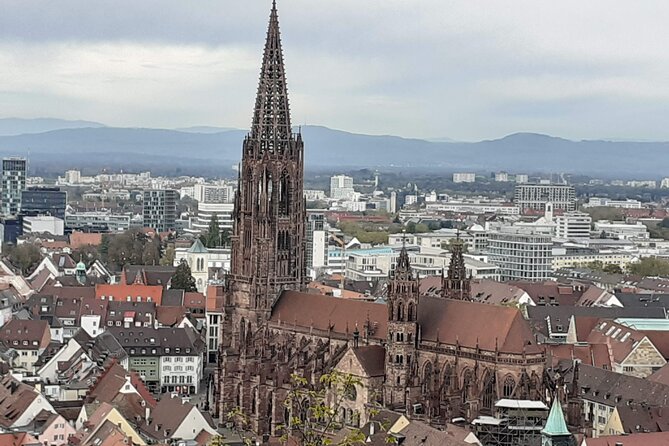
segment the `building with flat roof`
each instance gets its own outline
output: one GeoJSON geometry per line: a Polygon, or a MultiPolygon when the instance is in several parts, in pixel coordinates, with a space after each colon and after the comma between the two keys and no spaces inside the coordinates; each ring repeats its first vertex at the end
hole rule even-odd
{"type": "Polygon", "coordinates": [[[17,215],[21,208],[21,202],[22,192],[26,186],[26,178],[27,162],[25,158],[4,158],[2,161],[2,181],[1,204],[2,214],[6,216],[17,215]]]}
{"type": "Polygon", "coordinates": [[[178,197],[177,191],[172,189],[146,189],[143,195],[144,199],[143,208],[144,226],[152,228],[159,232],[166,232],[176,229],[176,204],[178,197]]]}
{"type": "Polygon", "coordinates": [[[546,203],[553,203],[554,210],[573,211],[576,209],[576,194],[573,186],[556,184],[518,184],[515,188],[514,202],[521,211],[526,210],[544,210],[546,203]]]}
{"type": "Polygon", "coordinates": [[[489,261],[499,267],[501,281],[519,280],[526,281],[540,281],[548,279],[551,275],[553,258],[552,249],[553,245],[551,236],[529,232],[513,227],[505,227],[488,234],[488,244],[486,249],[489,257],[489,261]]]}
{"type": "Polygon", "coordinates": [[[47,215],[56,217],[64,220],[67,203],[67,192],[62,190],[58,187],[30,187],[22,191],[21,198],[21,214],[30,216],[43,215],[47,215]]]}

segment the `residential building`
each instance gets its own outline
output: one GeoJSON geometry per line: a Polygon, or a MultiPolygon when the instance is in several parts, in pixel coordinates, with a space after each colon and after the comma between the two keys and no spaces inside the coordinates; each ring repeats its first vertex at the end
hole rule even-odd
{"type": "Polygon", "coordinates": [[[154,229],[159,232],[167,232],[175,229],[176,225],[176,203],[178,199],[178,194],[176,190],[170,189],[146,189],[143,195],[143,210],[144,226],[154,229]]]}
{"type": "Polygon", "coordinates": [[[212,286],[210,285],[207,290],[206,297],[206,320],[207,334],[206,338],[207,354],[207,362],[214,365],[218,360],[219,347],[221,340],[221,336],[220,329],[224,314],[223,301],[224,303],[224,288],[221,286],[212,286]]]}
{"type": "Polygon", "coordinates": [[[354,194],[353,182],[353,178],[345,175],[337,175],[331,177],[330,182],[330,197],[336,200],[351,200],[354,194]]]}
{"type": "Polygon", "coordinates": [[[489,256],[489,261],[499,267],[500,279],[504,281],[512,280],[539,281],[548,279],[552,272],[552,263],[553,259],[552,250],[553,245],[551,237],[547,235],[525,232],[513,227],[507,227],[488,233],[488,244],[486,251],[489,256]]]}
{"type": "Polygon", "coordinates": [[[156,407],[152,412],[150,417],[140,428],[144,435],[152,440],[151,443],[172,444],[178,444],[180,440],[187,443],[192,441],[199,437],[203,432],[216,437],[218,434],[214,427],[212,427],[200,411],[195,406],[173,394],[174,395],[162,397],[156,407]]]}
{"type": "Polygon", "coordinates": [[[61,219],[65,219],[65,212],[67,204],[67,192],[62,190],[58,187],[30,187],[22,191],[21,200],[21,214],[25,216],[31,216],[44,215],[53,216],[61,219]]]}
{"type": "Polygon", "coordinates": [[[23,234],[38,233],[48,233],[54,235],[64,235],[64,222],[62,219],[52,216],[41,215],[39,216],[25,216],[22,218],[23,226],[23,234]]]}
{"type": "Polygon", "coordinates": [[[43,412],[56,413],[56,412],[45,396],[40,393],[37,389],[21,382],[14,378],[11,374],[7,374],[0,376],[0,415],[0,427],[1,431],[15,430],[29,426],[38,415],[43,412]]]}
{"type": "Polygon", "coordinates": [[[7,349],[12,348],[18,353],[18,357],[14,363],[14,370],[21,370],[32,375],[35,371],[35,366],[40,356],[48,346],[51,341],[51,334],[49,324],[44,320],[27,320],[13,319],[0,329],[0,342],[7,349]]]}
{"type": "Polygon", "coordinates": [[[23,158],[4,158],[2,161],[2,172],[1,212],[3,216],[10,216],[17,215],[21,209],[21,203],[22,193],[26,186],[26,173],[27,161],[23,158]]]}
{"type": "Polygon", "coordinates": [[[494,180],[497,182],[508,182],[509,180],[509,176],[507,172],[498,172],[494,174],[494,180]]]}
{"type": "Polygon", "coordinates": [[[199,202],[204,203],[232,203],[234,199],[235,188],[231,185],[194,184],[193,189],[193,198],[199,202]]]}
{"type": "Polygon", "coordinates": [[[515,182],[519,184],[529,183],[529,176],[526,174],[516,174],[515,177],[515,182]]]}
{"type": "Polygon", "coordinates": [[[476,174],[474,173],[455,173],[454,172],[452,181],[455,183],[474,183],[476,180],[476,174]]]}
{"type": "Polygon", "coordinates": [[[514,203],[521,211],[530,210],[536,211],[540,210],[544,210],[546,203],[552,203],[555,210],[570,211],[574,211],[576,206],[576,195],[574,186],[554,184],[520,184],[515,187],[514,203]]]}
{"type": "Polygon", "coordinates": [[[574,211],[572,212],[567,212],[555,218],[556,224],[556,237],[563,239],[572,239],[589,238],[591,229],[592,219],[589,214],[574,211]]]}
{"type": "Polygon", "coordinates": [[[302,192],[304,193],[304,198],[308,201],[322,201],[326,200],[326,195],[325,191],[321,190],[310,190],[306,189],[302,192]]]}
{"type": "Polygon", "coordinates": [[[203,341],[198,334],[190,327],[180,328],[167,328],[135,327],[131,329],[120,327],[111,327],[107,329],[119,340],[129,357],[128,366],[130,370],[139,373],[143,380],[151,391],[160,393],[169,392],[178,392],[188,394],[193,394],[199,392],[203,369],[203,356],[206,349],[203,341]]]}

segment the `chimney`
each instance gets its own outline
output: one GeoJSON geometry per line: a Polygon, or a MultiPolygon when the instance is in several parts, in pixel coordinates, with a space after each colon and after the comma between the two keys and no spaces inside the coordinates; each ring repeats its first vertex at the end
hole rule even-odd
{"type": "Polygon", "coordinates": [[[370,424],[370,437],[374,435],[375,433],[375,422],[372,421],[370,424]]]}
{"type": "Polygon", "coordinates": [[[147,423],[149,423],[150,417],[150,407],[147,405],[145,408],[145,419],[147,423]]]}

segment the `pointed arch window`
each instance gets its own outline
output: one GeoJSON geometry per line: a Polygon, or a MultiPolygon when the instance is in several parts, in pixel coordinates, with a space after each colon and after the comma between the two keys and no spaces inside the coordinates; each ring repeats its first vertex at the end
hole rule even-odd
{"type": "Polygon", "coordinates": [[[503,397],[505,398],[509,398],[513,396],[514,391],[516,384],[514,378],[511,376],[507,376],[504,381],[503,386],[503,397]]]}

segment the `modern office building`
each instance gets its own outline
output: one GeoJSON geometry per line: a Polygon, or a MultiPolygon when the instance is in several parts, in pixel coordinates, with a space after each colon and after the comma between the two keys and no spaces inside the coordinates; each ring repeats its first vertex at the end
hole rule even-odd
{"type": "Polygon", "coordinates": [[[31,187],[22,191],[21,198],[21,215],[34,216],[40,215],[53,216],[61,219],[65,219],[65,211],[67,203],[67,193],[58,187],[31,187]]]}
{"type": "Polygon", "coordinates": [[[23,158],[4,158],[2,161],[2,184],[1,203],[2,215],[7,216],[17,215],[21,209],[21,195],[26,186],[26,173],[27,161],[23,158]]]}
{"type": "Polygon", "coordinates": [[[454,173],[453,176],[452,181],[455,183],[474,183],[476,180],[476,174],[474,173],[454,173]]]}
{"type": "Polygon", "coordinates": [[[308,273],[312,278],[316,277],[318,271],[327,265],[327,234],[325,230],[325,216],[322,210],[307,210],[306,240],[307,244],[306,255],[306,265],[308,273]]]}
{"type": "Polygon", "coordinates": [[[488,234],[487,248],[488,260],[499,267],[500,279],[504,281],[516,280],[527,281],[541,281],[551,277],[553,257],[552,251],[553,243],[550,235],[536,233],[515,227],[505,227],[488,234]]]}
{"type": "Polygon", "coordinates": [[[38,233],[48,233],[54,235],[64,235],[64,222],[62,219],[52,216],[40,216],[22,216],[23,234],[38,233]]]}
{"type": "Polygon", "coordinates": [[[570,211],[574,211],[576,207],[576,194],[573,186],[552,184],[520,184],[515,187],[515,204],[521,211],[530,210],[543,211],[547,202],[553,203],[554,210],[570,211]]]}
{"type": "Polygon", "coordinates": [[[330,197],[337,200],[349,200],[353,197],[354,193],[353,182],[353,178],[345,175],[337,175],[331,177],[330,184],[330,197]]]}
{"type": "Polygon", "coordinates": [[[78,212],[66,213],[65,218],[65,225],[68,231],[77,230],[85,232],[120,232],[128,230],[131,226],[131,214],[113,214],[107,211],[93,211],[89,212],[78,212]]]}
{"type": "Polygon", "coordinates": [[[573,211],[575,212],[568,212],[560,216],[556,217],[556,237],[563,239],[571,239],[590,238],[592,219],[589,214],[573,211]]]}
{"type": "Polygon", "coordinates": [[[145,227],[152,228],[159,232],[165,232],[176,229],[176,203],[178,198],[178,194],[176,190],[168,189],[148,189],[144,191],[143,215],[145,227]]]}
{"type": "Polygon", "coordinates": [[[191,232],[199,233],[203,233],[207,231],[214,215],[216,215],[221,231],[226,230],[232,231],[233,221],[232,215],[234,210],[234,203],[220,203],[198,202],[197,217],[192,223],[191,232]]]}

